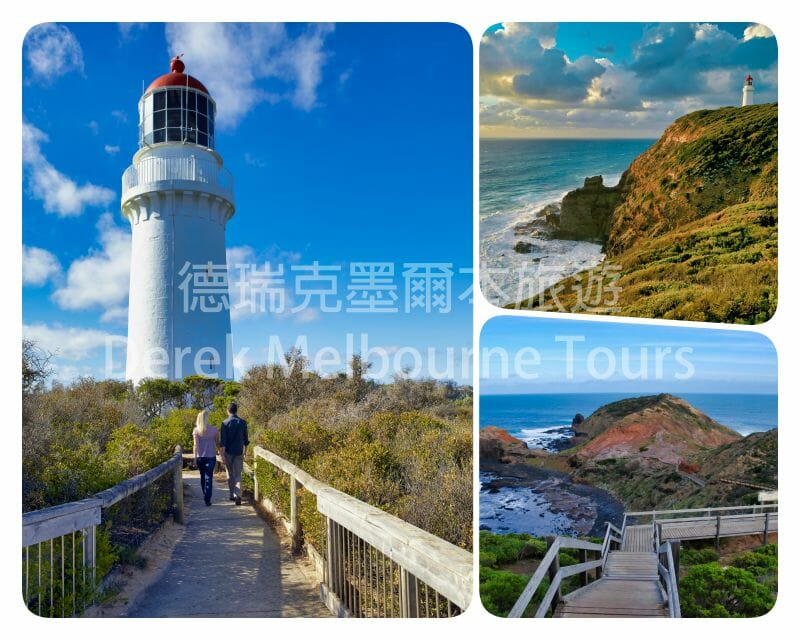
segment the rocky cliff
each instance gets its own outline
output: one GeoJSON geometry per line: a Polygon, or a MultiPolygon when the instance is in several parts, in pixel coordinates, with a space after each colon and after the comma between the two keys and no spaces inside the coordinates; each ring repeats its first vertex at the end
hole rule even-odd
{"type": "Polygon", "coordinates": [[[607,239],[607,253],[611,256],[620,255],[643,238],[660,236],[671,232],[683,224],[690,223],[734,205],[777,198],[777,103],[697,111],[680,118],[668,128],[657,142],[634,161],[622,177],[619,188],[626,194],[614,212],[607,239]]]}
{"type": "Polygon", "coordinates": [[[561,202],[558,230],[555,236],[561,239],[584,240],[599,242],[605,242],[608,236],[608,232],[614,211],[623,199],[623,189],[619,186],[604,186],[602,176],[595,176],[585,178],[584,186],[568,193],[561,202]]]}
{"type": "Polygon", "coordinates": [[[480,430],[479,439],[479,453],[482,460],[498,462],[508,462],[512,460],[529,456],[531,452],[525,442],[510,435],[506,430],[492,426],[488,426],[480,430]]]}
{"type": "MultiPolygon", "coordinates": [[[[602,308],[587,310],[593,313],[703,321],[757,323],[769,319],[777,307],[777,103],[694,112],[675,121],[652,147],[635,159],[614,189],[600,186],[595,178],[589,187],[572,192],[566,215],[562,204],[561,224],[571,219],[563,233],[574,239],[600,240],[605,244],[607,271],[605,286],[614,288],[614,298],[602,308]],[[607,210],[616,197],[618,201],[611,213],[607,210]]],[[[586,312],[576,301],[587,274],[579,274],[557,284],[542,294],[520,304],[529,309],[553,304],[553,292],[559,292],[559,305],[567,310],[586,312]]]]}
{"type": "Polygon", "coordinates": [[[702,507],[710,505],[732,506],[756,503],[761,486],[772,488],[778,488],[778,441],[777,428],[766,432],[752,434],[715,448],[701,450],[691,455],[682,465],[667,464],[655,459],[633,457],[587,461],[572,472],[577,480],[602,487],[621,499],[629,508],[637,510],[702,507]]]}
{"type": "Polygon", "coordinates": [[[601,407],[580,424],[580,432],[573,440],[577,455],[584,459],[601,460],[611,458],[643,457],[655,459],[668,464],[679,464],[698,451],[723,445],[740,439],[740,435],[710,418],[684,400],[668,394],[662,394],[622,400],[601,407]]]}

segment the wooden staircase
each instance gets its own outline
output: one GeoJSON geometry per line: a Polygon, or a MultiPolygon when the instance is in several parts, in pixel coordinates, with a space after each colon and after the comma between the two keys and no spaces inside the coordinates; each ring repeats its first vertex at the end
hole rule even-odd
{"type": "Polygon", "coordinates": [[[681,617],[678,585],[680,540],[715,539],[718,545],[721,537],[761,534],[766,545],[769,534],[778,530],[778,503],[771,504],[624,513],[621,529],[607,522],[605,537],[602,544],[563,536],[550,537],[548,550],[509,613],[507,617],[544,617],[551,614],[555,617],[681,617]],[[579,563],[560,566],[559,553],[561,549],[578,550],[579,563]],[[530,607],[539,587],[546,578],[549,584],[535,611],[530,607]],[[580,588],[564,594],[564,581],[575,576],[580,576],[580,588]]]}
{"type": "Polygon", "coordinates": [[[608,552],[602,578],[565,596],[556,609],[554,617],[669,617],[668,601],[659,581],[658,559],[653,550],[652,526],[631,526],[624,529],[621,550],[608,552]]]}

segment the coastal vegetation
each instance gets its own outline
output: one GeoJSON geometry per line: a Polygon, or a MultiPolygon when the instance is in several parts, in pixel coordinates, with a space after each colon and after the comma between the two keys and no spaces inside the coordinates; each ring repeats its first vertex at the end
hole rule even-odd
{"type": "Polygon", "coordinates": [[[550,287],[541,294],[512,306],[527,308],[553,308],[592,313],[734,323],[760,323],[770,318],[777,307],[777,103],[698,111],[679,118],[651,148],[635,159],[614,189],[607,189],[599,200],[593,184],[570,193],[562,203],[561,222],[571,238],[602,242],[606,253],[605,267],[575,275],[550,287]],[[603,302],[588,308],[580,304],[581,298],[597,296],[603,290],[603,302]],[[585,292],[589,282],[594,292],[585,292]]]}
{"type": "Polygon", "coordinates": [[[605,405],[574,426],[575,432],[568,448],[555,453],[531,449],[501,429],[481,429],[481,459],[487,466],[507,463],[567,474],[576,482],[602,488],[624,503],[628,510],[665,509],[756,504],[759,490],[777,487],[778,440],[777,429],[751,434],[745,437],[713,420],[684,400],[667,394],[624,399],[605,405]]]}
{"type": "MultiPolygon", "coordinates": [[[[481,601],[485,609],[494,615],[506,617],[548,549],[548,542],[544,539],[521,533],[498,534],[481,530],[479,542],[480,566],[479,585],[481,601]]],[[[525,612],[525,616],[531,616],[541,602],[549,586],[549,580],[545,576],[525,612]]],[[[563,567],[578,564],[580,560],[578,551],[574,549],[562,549],[559,554],[559,565],[563,567]]],[[[562,581],[562,592],[567,593],[580,586],[580,577],[572,576],[562,581]]],[[[590,538],[594,542],[603,542],[601,540],[590,538]]]]}
{"type": "MultiPolygon", "coordinates": [[[[682,617],[753,617],[765,614],[774,606],[777,593],[777,544],[759,545],[754,541],[749,549],[720,554],[711,547],[693,543],[681,549],[679,586],[682,617]]],[[[492,614],[503,617],[507,616],[546,552],[548,543],[545,539],[517,533],[503,534],[481,531],[479,544],[480,560],[480,595],[483,606],[492,614]]],[[[549,585],[549,580],[545,577],[524,615],[531,616],[541,601],[549,585]]],[[[579,563],[576,550],[563,550],[559,557],[560,567],[579,563]]],[[[563,592],[568,593],[581,586],[574,575],[563,583],[563,592]]]]}
{"type": "MultiPolygon", "coordinates": [[[[384,385],[367,378],[367,365],[355,356],[348,373],[325,378],[309,370],[306,358],[297,351],[287,352],[284,364],[251,367],[239,383],[193,377],[181,381],[145,380],[135,387],[128,382],[84,378],[65,384],[53,380],[48,354],[28,340],[23,344],[22,427],[23,512],[85,498],[161,463],[172,455],[176,443],[191,452],[192,433],[198,409],[209,408],[211,424],[218,426],[225,417],[228,402],[235,399],[250,425],[250,441],[294,462],[319,479],[468,550],[472,543],[472,388],[430,380],[413,380],[401,375],[384,385]]],[[[166,516],[170,508],[169,492],[153,487],[117,504],[97,532],[98,579],[119,561],[141,563],[134,549],[166,516]]],[[[301,519],[310,518],[310,509],[300,513],[301,519]]],[[[263,478],[265,490],[269,490],[269,478],[263,478]]],[[[314,525],[309,521],[307,530],[313,535],[314,525]]]]}

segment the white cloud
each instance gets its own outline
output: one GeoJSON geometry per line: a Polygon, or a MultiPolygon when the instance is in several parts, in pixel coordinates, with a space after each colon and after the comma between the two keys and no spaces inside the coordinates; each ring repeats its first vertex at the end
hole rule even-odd
{"type": "MultiPolygon", "coordinates": [[[[273,246],[265,254],[259,254],[249,245],[230,247],[227,251],[227,261],[229,277],[230,311],[232,320],[238,320],[267,313],[273,317],[288,317],[294,305],[291,286],[291,264],[296,263],[301,259],[298,253],[282,251],[273,246]],[[267,267],[271,275],[265,275],[267,267]],[[271,297],[272,291],[277,292],[271,297]]],[[[309,321],[314,318],[303,319],[297,318],[298,321],[309,321]]]]}
{"type": "Polygon", "coordinates": [[[95,350],[105,347],[107,340],[113,339],[117,345],[121,340],[125,340],[125,336],[115,335],[101,330],[70,327],[52,326],[42,323],[23,326],[23,334],[25,338],[33,340],[44,350],[52,353],[59,358],[70,360],[81,360],[86,358],[95,350]]]}
{"type": "Polygon", "coordinates": [[[208,87],[218,106],[217,123],[223,127],[233,127],[260,102],[287,100],[302,110],[309,110],[316,106],[318,89],[327,55],[324,49],[325,39],[333,30],[333,26],[323,24],[311,25],[300,35],[292,38],[284,25],[273,23],[234,24],[230,23],[171,23],[165,29],[170,54],[185,53],[187,72],[197,77],[208,87]],[[272,90],[267,91],[259,82],[270,79],[272,90]]]}
{"type": "Polygon", "coordinates": [[[128,307],[124,306],[113,306],[104,311],[100,318],[100,321],[106,323],[111,323],[124,324],[127,322],[128,314],[128,307]]]}
{"type": "Polygon", "coordinates": [[[83,73],[84,67],[83,54],[80,44],[75,36],[66,26],[49,23],[44,23],[36,26],[29,31],[24,42],[26,60],[34,80],[44,83],[49,83],[70,72],[75,71],[83,73]]]}
{"type": "Polygon", "coordinates": [[[115,155],[116,154],[120,151],[120,147],[117,145],[111,145],[107,144],[105,145],[104,146],[104,150],[107,154],[111,155],[115,155]]]}
{"type": "Polygon", "coordinates": [[[128,117],[125,111],[117,109],[118,110],[112,110],[111,114],[118,122],[123,124],[128,122],[128,117]]]}
{"type": "Polygon", "coordinates": [[[244,156],[244,160],[247,165],[254,166],[259,168],[263,168],[267,165],[264,160],[258,156],[254,155],[249,152],[245,152],[244,156]]]}
{"type": "Polygon", "coordinates": [[[768,38],[774,36],[773,32],[766,26],[762,24],[752,24],[745,28],[744,33],[744,42],[755,38],[768,38]]]}
{"type": "Polygon", "coordinates": [[[100,126],[98,122],[94,120],[91,121],[87,123],[87,127],[89,128],[93,135],[97,136],[99,134],[100,130],[100,126]]]}
{"type": "Polygon", "coordinates": [[[121,41],[125,43],[134,40],[139,31],[146,29],[148,23],[140,22],[121,22],[117,25],[121,41]]]}
{"type": "Polygon", "coordinates": [[[57,277],[61,272],[61,266],[59,260],[53,253],[41,248],[23,246],[22,269],[23,285],[42,286],[48,281],[57,277]]]}
{"type": "Polygon", "coordinates": [[[68,269],[65,286],[55,291],[52,298],[62,309],[75,310],[94,308],[110,309],[119,306],[127,299],[129,287],[131,244],[130,233],[114,225],[112,215],[108,213],[102,215],[98,224],[101,248],[90,252],[87,256],[75,260],[68,269]]]}
{"type": "Polygon", "coordinates": [[[302,309],[293,315],[295,321],[299,324],[304,324],[312,322],[316,320],[320,317],[320,313],[319,309],[311,307],[307,307],[302,309]]]}
{"type": "Polygon", "coordinates": [[[86,207],[107,205],[112,201],[115,195],[113,191],[107,188],[88,183],[79,186],[76,182],[56,169],[47,159],[41,151],[41,144],[48,141],[47,135],[33,125],[23,122],[22,132],[23,136],[23,163],[29,170],[29,187],[33,197],[43,201],[45,211],[64,217],[80,215],[86,207]]]}

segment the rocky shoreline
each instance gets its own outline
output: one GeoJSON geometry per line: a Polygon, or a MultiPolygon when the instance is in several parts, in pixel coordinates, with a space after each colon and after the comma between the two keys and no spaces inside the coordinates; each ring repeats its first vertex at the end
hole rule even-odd
{"type": "MultiPolygon", "coordinates": [[[[572,480],[568,474],[518,463],[504,464],[485,464],[481,462],[481,471],[486,481],[481,484],[481,492],[496,493],[504,489],[510,489],[516,492],[532,492],[541,498],[548,510],[565,524],[550,533],[600,537],[604,535],[607,521],[620,525],[625,508],[623,504],[607,492],[594,486],[578,483],[572,480]]],[[[530,531],[536,532],[536,517],[543,518],[544,513],[531,515],[530,531]]]]}
{"type": "MultiPolygon", "coordinates": [[[[606,520],[619,524],[625,509],[621,502],[602,489],[575,481],[569,474],[534,466],[525,461],[530,458],[548,456],[548,452],[528,448],[524,442],[495,427],[485,427],[480,434],[481,503],[496,499],[494,511],[481,519],[481,527],[500,531],[525,530],[536,535],[559,534],[586,536],[604,536],[606,520]]],[[[581,423],[577,415],[572,427],[581,423]]]]}
{"type": "Polygon", "coordinates": [[[535,252],[536,243],[531,240],[576,240],[604,244],[608,237],[608,229],[612,213],[623,198],[622,179],[618,185],[610,187],[604,185],[602,176],[585,177],[584,186],[567,193],[560,202],[551,203],[536,212],[532,220],[517,225],[514,229],[514,235],[519,238],[513,248],[518,253],[526,254],[535,252]]]}

